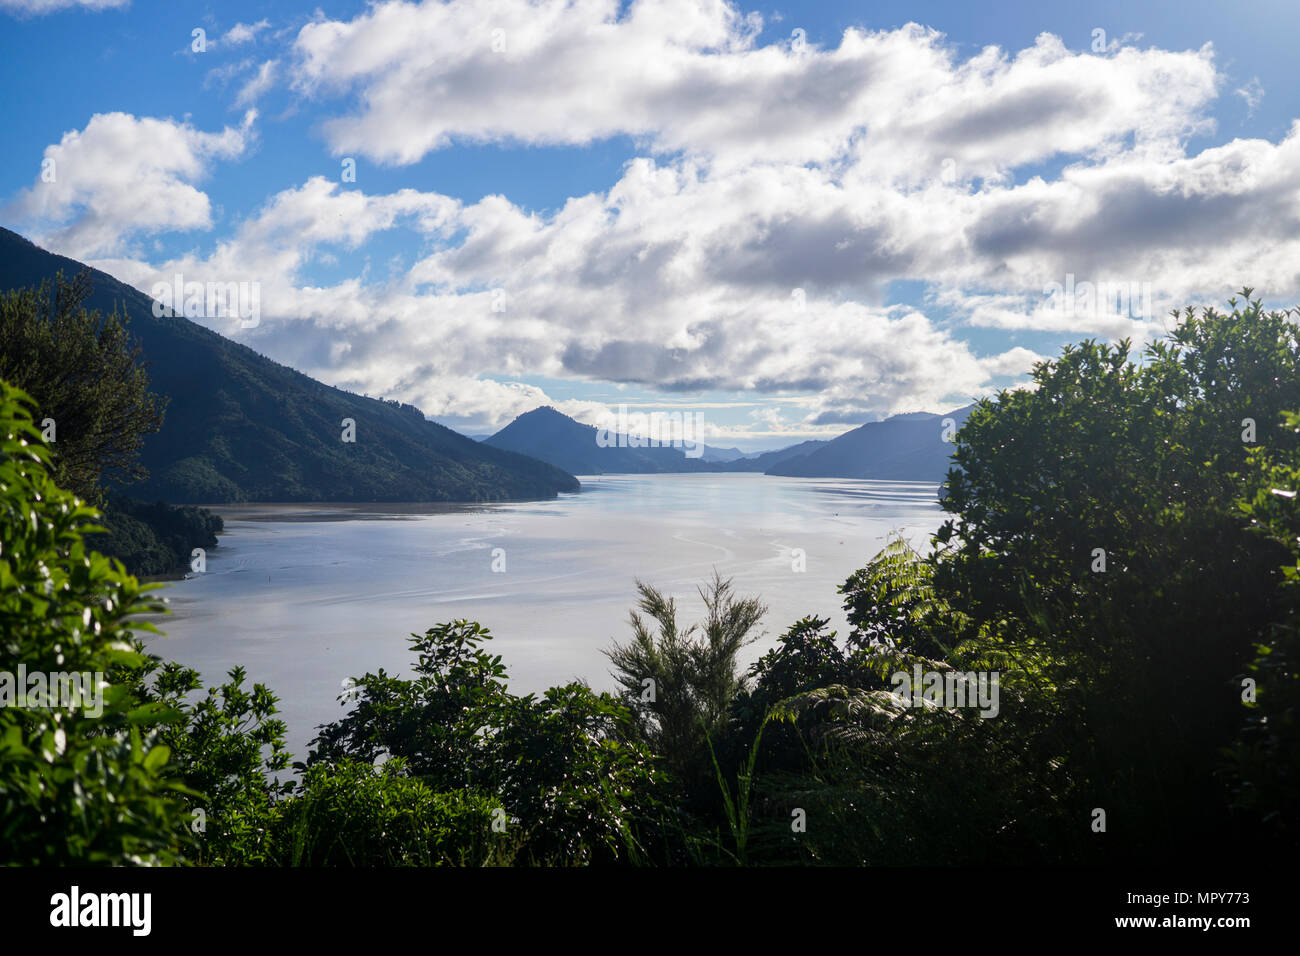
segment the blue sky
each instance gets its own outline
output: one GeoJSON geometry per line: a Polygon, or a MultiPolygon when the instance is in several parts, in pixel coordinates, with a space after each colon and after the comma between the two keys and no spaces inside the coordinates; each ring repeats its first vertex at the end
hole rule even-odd
{"type": "Polygon", "coordinates": [[[410,4],[128,3],[101,10],[52,0],[0,0],[0,66],[7,89],[0,223],[148,290],[162,277],[259,283],[259,324],[247,329],[220,315],[195,319],[332,384],[416,402],[434,418],[472,433],[489,432],[543,402],[590,421],[612,406],[696,408],[712,429],[709,442],[752,450],[822,436],[898,411],[944,410],[1023,379],[1032,362],[1077,338],[1158,335],[1170,303],[1218,302],[1244,282],[1283,305],[1297,295],[1300,89],[1293,68],[1300,4],[1286,3],[852,3],[752,6],[680,0],[652,5],[517,2],[410,4]],[[1098,308],[1045,309],[1045,282],[1146,286],[1152,314],[1098,308]],[[346,158],[356,161],[356,182],[340,178],[346,158]],[[42,161],[52,159],[57,180],[42,181],[42,161]],[[192,50],[193,30],[205,31],[206,50],[192,50]]]}

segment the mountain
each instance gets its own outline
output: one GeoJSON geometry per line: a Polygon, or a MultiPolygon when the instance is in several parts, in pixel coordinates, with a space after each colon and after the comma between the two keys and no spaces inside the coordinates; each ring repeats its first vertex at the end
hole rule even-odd
{"type": "MultiPolygon", "coordinates": [[[[208,503],[243,501],[478,501],[545,498],[580,488],[576,478],[550,464],[485,445],[428,420],[415,406],[359,396],[324,384],[181,317],[154,317],[154,299],[98,270],[91,270],[94,289],[86,307],[124,313],[149,365],[153,390],[169,399],[162,431],[146,439],[141,459],[151,473],[148,481],[128,488],[133,497],[208,503]],[[345,417],[355,422],[355,443],[342,441],[345,417]]],[[[0,227],[0,290],[34,285],[60,271],[69,278],[87,267],[71,259],[46,252],[12,231],[0,227]]]]}
{"type": "Polygon", "coordinates": [[[729,470],[765,472],[779,464],[807,455],[828,444],[826,440],[809,440],[786,448],[760,453],[729,463],[729,470]]]}
{"type": "Polygon", "coordinates": [[[746,457],[738,448],[717,448],[712,446],[704,445],[701,460],[711,463],[726,463],[736,461],[746,457]]]}
{"type": "Polygon", "coordinates": [[[953,446],[944,437],[944,419],[952,419],[955,427],[960,428],[974,406],[969,405],[944,414],[912,413],[895,416],[880,422],[867,423],[834,439],[820,448],[769,467],[765,473],[771,475],[802,477],[824,477],[943,482],[951,465],[949,459],[953,446]]]}
{"type": "Polygon", "coordinates": [[[606,440],[613,443],[607,448],[598,444],[598,428],[579,422],[546,405],[519,416],[496,434],[485,440],[483,444],[538,458],[574,474],[658,473],[715,471],[721,468],[701,458],[688,458],[680,447],[628,447],[625,436],[611,434],[606,440]]]}
{"type": "Polygon", "coordinates": [[[699,458],[688,458],[680,447],[625,447],[624,436],[610,435],[605,439],[615,445],[602,448],[597,442],[598,428],[578,422],[549,406],[535,409],[518,417],[496,434],[484,440],[485,444],[507,449],[546,461],[574,474],[621,474],[703,472],[723,473],[740,472],[771,473],[770,468],[814,452],[831,443],[819,440],[806,441],[783,449],[746,455],[737,449],[720,449],[705,445],[699,458]]]}

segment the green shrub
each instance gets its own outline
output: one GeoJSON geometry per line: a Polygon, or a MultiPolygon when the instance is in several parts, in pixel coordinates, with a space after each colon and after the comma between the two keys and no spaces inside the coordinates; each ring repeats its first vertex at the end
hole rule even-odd
{"type": "Polygon", "coordinates": [[[396,758],[379,768],[350,760],[334,766],[319,764],[306,771],[300,793],[283,804],[273,828],[274,864],[288,866],[402,866],[479,865],[509,860],[509,841],[491,828],[495,818],[503,819],[498,803],[486,796],[465,791],[437,792],[421,779],[406,776],[402,761],[396,758]]]}
{"type": "Polygon", "coordinates": [[[33,424],[29,397],[0,381],[0,672],[14,682],[22,666],[27,672],[100,674],[99,697],[80,701],[57,699],[0,706],[0,862],[24,865],[166,863],[178,861],[185,841],[184,788],[165,775],[170,752],[158,737],[159,727],[178,716],[159,702],[142,704],[132,690],[149,664],[131,630],[146,627],[132,618],[162,609],[119,564],[86,549],[82,535],[95,528],[96,510],[56,486],[49,473],[49,454],[33,424]]]}
{"type": "Polygon", "coordinates": [[[284,748],[286,725],[277,715],[277,697],[261,683],[246,690],[244,668],[232,668],[225,683],[196,698],[201,686],[198,672],[172,662],[153,660],[147,685],[138,690],[143,698],[160,702],[178,712],[181,718],[163,728],[162,739],[170,748],[172,769],[195,795],[188,802],[191,830],[197,835],[193,861],[207,865],[260,865],[271,861],[267,835],[278,816],[281,797],[293,789],[293,783],[274,776],[288,767],[291,756],[284,748]]]}
{"type": "Polygon", "coordinates": [[[631,716],[619,700],[578,683],[552,688],[540,697],[517,697],[507,692],[503,665],[479,646],[492,636],[477,623],[456,620],[412,637],[416,676],[410,680],[390,677],[382,671],[357,678],[353,706],[344,718],[321,728],[306,767],[355,761],[369,765],[397,757],[402,773],[422,780],[437,792],[464,790],[488,796],[508,814],[507,831],[516,841],[520,861],[553,864],[629,861],[639,856],[638,828],[659,817],[658,777],[649,754],[629,739],[631,716]]]}

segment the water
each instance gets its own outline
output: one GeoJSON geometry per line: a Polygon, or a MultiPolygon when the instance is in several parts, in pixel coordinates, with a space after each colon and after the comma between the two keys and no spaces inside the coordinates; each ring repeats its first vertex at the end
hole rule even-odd
{"type": "Polygon", "coordinates": [[[207,555],[207,572],[170,585],[164,593],[173,612],[157,623],[167,636],[146,638],[153,651],[199,670],[209,686],[238,664],[279,695],[292,752],[301,759],[316,726],[345,712],[337,700],[344,678],[384,668],[392,675],[410,676],[407,635],[456,618],[476,620],[494,633],[488,649],[503,656],[513,693],[536,691],[580,677],[599,690],[614,687],[602,649],[627,638],[638,578],[678,598],[680,625],[698,620],[704,608],[695,590],[717,571],[734,579],[740,595],[758,594],[769,607],[759,641],[745,650],[744,663],[752,662],[801,616],[827,616],[842,635],[847,629],[837,588],[897,531],[922,548],[941,520],[936,486],[928,483],[782,478],[753,474],[584,476],[582,492],[546,502],[476,506],[398,505],[266,505],[217,508],[227,524],[219,546],[207,555]],[[793,571],[796,549],[804,550],[806,572],[793,571]]]}

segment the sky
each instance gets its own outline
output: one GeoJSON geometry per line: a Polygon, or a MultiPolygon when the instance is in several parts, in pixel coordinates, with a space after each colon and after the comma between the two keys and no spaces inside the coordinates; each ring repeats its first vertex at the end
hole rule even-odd
{"type": "Polygon", "coordinates": [[[153,295],[162,283],[240,283],[240,309],[195,308],[193,320],[331,385],[417,404],[429,417],[475,436],[490,433],[541,404],[596,424],[609,412],[694,411],[701,440],[749,451],[829,436],[893,413],[948,410],[1027,381],[1033,364],[1084,338],[1146,342],[1167,332],[1172,307],[1225,304],[1243,285],[1279,308],[1300,303],[1300,90],[1294,64],[1300,5],[1292,0],[1227,3],[870,2],[769,5],[679,0],[628,3],[549,0],[341,3],[0,0],[1,223],[53,251],[85,261],[153,295]]]}

